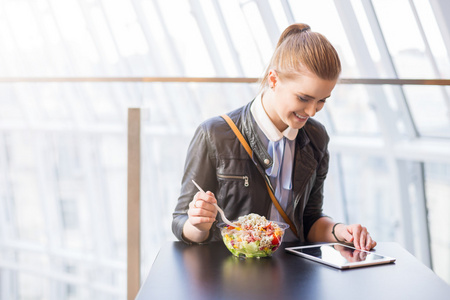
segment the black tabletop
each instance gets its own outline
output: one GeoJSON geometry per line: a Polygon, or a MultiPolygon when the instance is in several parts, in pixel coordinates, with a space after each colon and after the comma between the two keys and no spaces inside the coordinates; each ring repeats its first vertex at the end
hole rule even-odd
{"type": "Polygon", "coordinates": [[[136,299],[237,299],[267,299],[384,299],[450,299],[450,286],[408,252],[396,243],[380,243],[374,252],[397,258],[396,262],[392,264],[345,270],[336,269],[286,252],[283,248],[300,245],[296,243],[286,243],[269,258],[257,258],[240,259],[231,255],[222,242],[216,242],[205,245],[188,245],[181,242],[168,242],[160,250],[147,278],[143,284],[136,299]]]}

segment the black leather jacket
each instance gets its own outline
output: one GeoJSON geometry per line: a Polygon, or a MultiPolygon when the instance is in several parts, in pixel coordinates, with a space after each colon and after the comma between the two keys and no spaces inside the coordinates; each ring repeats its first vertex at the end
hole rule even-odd
{"type": "MultiPolygon", "coordinates": [[[[272,204],[262,174],[272,163],[272,159],[254,129],[255,124],[250,111],[250,103],[228,114],[234,122],[246,139],[253,151],[253,159],[251,159],[225,120],[220,117],[214,117],[202,123],[197,129],[188,149],[180,196],[173,215],[172,231],[179,240],[183,240],[182,233],[183,227],[188,218],[187,212],[189,205],[197,191],[191,180],[193,179],[206,191],[214,192],[219,205],[223,210],[228,219],[234,220],[241,216],[251,213],[256,213],[268,218],[272,204]]],[[[293,188],[293,201],[291,209],[286,211],[296,227],[299,241],[304,242],[311,227],[315,221],[321,217],[326,216],[322,212],[324,181],[327,175],[329,158],[327,147],[329,138],[323,125],[313,119],[309,119],[303,128],[299,130],[296,141],[294,165],[292,182],[293,188]]],[[[211,229],[209,240],[221,240],[220,231],[214,224],[211,229]]],[[[216,218],[220,218],[219,213],[216,218]]]]}

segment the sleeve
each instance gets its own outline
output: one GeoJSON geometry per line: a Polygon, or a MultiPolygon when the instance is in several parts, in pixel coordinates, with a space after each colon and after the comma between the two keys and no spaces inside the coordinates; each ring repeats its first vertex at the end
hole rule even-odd
{"type": "MultiPolygon", "coordinates": [[[[184,175],[182,179],[181,190],[176,207],[173,214],[172,229],[173,233],[178,239],[187,243],[191,243],[184,239],[182,234],[184,225],[188,218],[187,212],[189,208],[189,204],[198,190],[192,182],[192,178],[206,191],[212,191],[214,194],[218,186],[217,180],[215,162],[215,157],[212,153],[210,140],[203,126],[201,124],[197,129],[188,149],[184,170],[184,175]]],[[[213,236],[212,232],[210,232],[210,238],[213,236]]]]}
{"type": "Polygon", "coordinates": [[[313,187],[311,190],[304,212],[304,220],[303,224],[304,230],[304,235],[306,239],[309,232],[314,223],[321,217],[327,217],[323,212],[323,199],[324,183],[328,172],[329,160],[329,155],[327,146],[328,144],[328,135],[327,138],[323,154],[324,153],[318,165],[317,169],[316,176],[313,187]]]}

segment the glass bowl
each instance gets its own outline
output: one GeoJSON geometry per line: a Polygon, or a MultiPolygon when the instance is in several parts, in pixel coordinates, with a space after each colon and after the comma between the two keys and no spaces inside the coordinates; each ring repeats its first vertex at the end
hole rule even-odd
{"type": "Polygon", "coordinates": [[[270,257],[280,246],[286,229],[290,226],[287,224],[282,222],[268,221],[269,226],[261,227],[254,229],[246,229],[239,227],[232,227],[224,223],[218,223],[216,227],[220,228],[224,244],[234,256],[247,258],[252,257],[270,257]]]}

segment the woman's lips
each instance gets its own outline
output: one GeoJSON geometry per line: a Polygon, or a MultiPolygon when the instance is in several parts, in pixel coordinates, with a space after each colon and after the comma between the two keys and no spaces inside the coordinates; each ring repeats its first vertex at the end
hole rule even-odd
{"type": "Polygon", "coordinates": [[[298,114],[294,112],[294,115],[300,120],[298,121],[305,122],[307,121],[309,117],[305,117],[298,114]]]}

